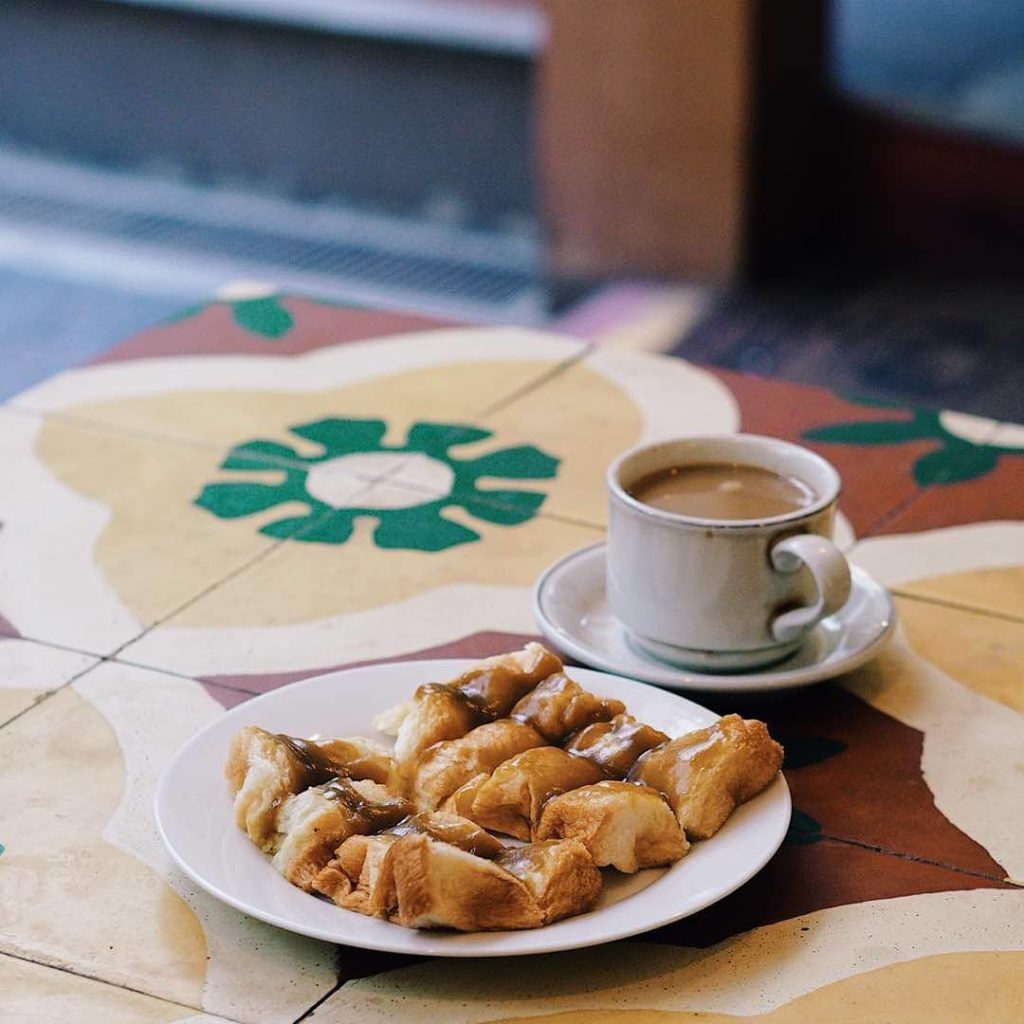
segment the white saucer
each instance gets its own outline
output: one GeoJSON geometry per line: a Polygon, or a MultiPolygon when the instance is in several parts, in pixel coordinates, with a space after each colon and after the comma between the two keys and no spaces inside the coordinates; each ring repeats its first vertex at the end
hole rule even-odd
{"type": "Polygon", "coordinates": [[[795,653],[774,665],[741,673],[714,674],[676,667],[641,654],[630,643],[624,626],[613,616],[607,604],[605,577],[605,545],[601,543],[575,552],[554,563],[540,578],[534,592],[534,613],[545,637],[567,654],[591,666],[675,690],[744,693],[783,690],[813,684],[853,670],[877,655],[895,628],[896,611],[888,591],[860,568],[851,566],[852,590],[849,600],[838,613],[817,623],[795,653]]]}

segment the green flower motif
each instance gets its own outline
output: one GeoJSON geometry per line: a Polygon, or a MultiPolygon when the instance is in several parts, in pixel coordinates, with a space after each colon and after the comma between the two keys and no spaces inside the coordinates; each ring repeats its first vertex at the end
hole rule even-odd
{"type": "Polygon", "coordinates": [[[470,459],[458,459],[449,449],[491,438],[491,431],[463,425],[415,423],[402,447],[385,446],[386,421],[328,418],[288,428],[297,436],[322,446],[322,453],[308,458],[290,446],[269,440],[253,440],[234,447],[220,466],[229,472],[278,471],[282,479],[272,484],[249,479],[207,484],[194,503],[221,519],[242,518],[295,502],[306,505],[305,514],[275,519],[260,528],[261,534],[308,543],[343,544],[352,536],[357,518],[376,518],[372,541],[380,548],[435,552],[480,539],[480,533],[443,515],[444,509],[458,505],[477,520],[505,527],[522,524],[535,517],[547,495],[534,490],[480,488],[479,481],[486,477],[525,480],[552,479],[560,461],[530,444],[501,449],[470,459]],[[404,486],[393,486],[387,481],[401,477],[404,486]]]}
{"type": "Polygon", "coordinates": [[[177,323],[197,315],[210,306],[216,304],[224,304],[231,308],[235,321],[239,326],[251,333],[270,340],[275,340],[287,334],[294,325],[294,317],[282,304],[279,297],[275,295],[265,295],[249,298],[244,298],[218,303],[204,303],[189,307],[163,321],[165,325],[177,323]]]}
{"type": "Polygon", "coordinates": [[[919,486],[945,485],[968,481],[981,477],[995,469],[1003,456],[1024,456],[1024,447],[993,443],[990,439],[993,424],[978,417],[927,409],[904,410],[899,404],[876,400],[857,399],[858,404],[868,407],[890,408],[911,414],[897,419],[854,422],[821,427],[804,432],[804,439],[818,442],[872,446],[897,444],[923,440],[936,440],[940,446],[916,459],[913,469],[914,479],[919,486]]]}

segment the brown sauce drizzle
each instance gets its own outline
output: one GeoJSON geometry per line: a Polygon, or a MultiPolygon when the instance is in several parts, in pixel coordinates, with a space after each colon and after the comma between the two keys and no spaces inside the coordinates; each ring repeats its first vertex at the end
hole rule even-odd
{"type": "Polygon", "coordinates": [[[347,774],[344,768],[331,758],[332,757],[314,741],[284,734],[275,734],[277,739],[284,744],[300,763],[304,773],[302,788],[320,785],[347,774]]]}
{"type": "Polygon", "coordinates": [[[506,717],[516,703],[537,684],[532,674],[519,671],[513,671],[504,666],[498,665],[481,671],[458,683],[454,688],[458,692],[487,716],[494,719],[506,717]]]}
{"type": "Polygon", "coordinates": [[[385,803],[377,802],[364,796],[353,784],[350,779],[338,777],[320,787],[320,792],[325,798],[342,804],[365,823],[369,832],[376,832],[394,825],[408,814],[411,804],[399,798],[394,798],[385,803]]]}
{"type": "Polygon", "coordinates": [[[622,715],[609,722],[592,724],[575,735],[565,748],[569,753],[584,757],[596,764],[612,779],[622,779],[641,755],[670,740],[666,734],[650,726],[622,715]]]}
{"type": "Polygon", "coordinates": [[[466,852],[492,860],[501,853],[504,848],[500,842],[484,830],[467,820],[446,820],[446,818],[431,811],[406,817],[388,830],[388,834],[400,836],[415,834],[424,834],[432,838],[457,847],[466,852]]]}

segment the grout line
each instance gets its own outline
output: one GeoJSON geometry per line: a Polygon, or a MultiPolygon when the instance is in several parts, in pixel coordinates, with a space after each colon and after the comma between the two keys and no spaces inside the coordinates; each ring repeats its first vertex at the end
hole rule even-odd
{"type": "Polygon", "coordinates": [[[39,960],[7,950],[0,949],[1,956],[47,970],[52,970],[78,978],[94,982],[117,991],[124,991],[158,1001],[166,1005],[213,1016],[237,1024],[245,1024],[236,1018],[227,1017],[222,1014],[207,1010],[201,1007],[160,996],[127,984],[120,984],[97,975],[74,969],[68,966],[39,960]]]}
{"type": "MultiPolygon", "coordinates": [[[[231,451],[211,441],[185,435],[167,434],[128,425],[121,426],[57,410],[40,410],[18,405],[14,399],[0,404],[0,408],[18,415],[44,420],[53,420],[83,429],[90,429],[116,437],[128,437],[143,441],[173,445],[205,453],[216,452],[221,460],[231,451]]],[[[299,470],[307,472],[314,463],[270,454],[246,454],[255,463],[249,469],[229,472],[260,472],[266,470],[299,470]]],[[[339,470],[344,475],[361,482],[374,482],[377,478],[346,470],[339,470]]]]}
{"type": "Polygon", "coordinates": [[[40,646],[94,658],[100,660],[107,656],[101,652],[88,650],[59,642],[47,640],[41,637],[19,633],[15,634],[0,633],[0,644],[7,640],[21,640],[40,646]]]}
{"type": "Polygon", "coordinates": [[[591,343],[584,343],[579,352],[569,357],[512,392],[476,413],[476,418],[484,420],[501,410],[513,404],[521,398],[545,386],[552,380],[560,376],[588,357],[596,350],[596,346],[591,343]]]}
{"type": "Polygon", "coordinates": [[[98,661],[76,673],[57,686],[42,693],[28,706],[0,723],[0,731],[23,716],[37,708],[68,687],[74,682],[95,669],[108,659],[101,657],[98,661]]]}
{"type": "MultiPolygon", "coordinates": [[[[118,660],[118,655],[129,646],[136,643],[155,629],[163,625],[177,616],[182,612],[270,556],[284,545],[301,537],[305,530],[299,530],[292,536],[274,540],[259,552],[217,580],[211,583],[170,611],[154,620],[138,634],[108,654],[105,660],[118,660]]],[[[334,514],[334,509],[314,519],[305,529],[310,530],[323,521],[327,520],[334,514]]],[[[361,490],[356,492],[357,496],[370,490],[373,485],[370,481],[361,490]]]]}
{"type": "Polygon", "coordinates": [[[339,978],[335,986],[318,999],[299,1016],[292,1024],[298,1024],[310,1018],[315,1011],[328,999],[341,989],[345,982],[339,978]]]}
{"type": "Polygon", "coordinates": [[[992,618],[1017,624],[1024,625],[1024,616],[1018,616],[1008,613],[966,604],[953,600],[905,591],[897,587],[890,587],[890,593],[905,600],[934,605],[981,616],[992,618]]]}
{"type": "Polygon", "coordinates": [[[879,845],[822,832],[822,837],[844,844],[900,859],[942,868],[951,871],[969,876],[1002,883],[1016,884],[1010,879],[971,869],[946,863],[941,861],[903,851],[895,850],[879,845]]]}

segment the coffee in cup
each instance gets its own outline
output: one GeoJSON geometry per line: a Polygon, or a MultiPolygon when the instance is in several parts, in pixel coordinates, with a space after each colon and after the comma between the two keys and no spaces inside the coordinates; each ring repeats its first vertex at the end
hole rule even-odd
{"type": "Polygon", "coordinates": [[[841,481],[833,467],[814,452],[784,441],[752,434],[672,440],[637,448],[619,457],[609,469],[608,595],[611,609],[626,627],[631,641],[645,652],[671,663],[713,671],[738,671],[767,664],[791,654],[818,620],[837,611],[849,597],[850,579],[848,563],[830,539],[841,481]]]}

